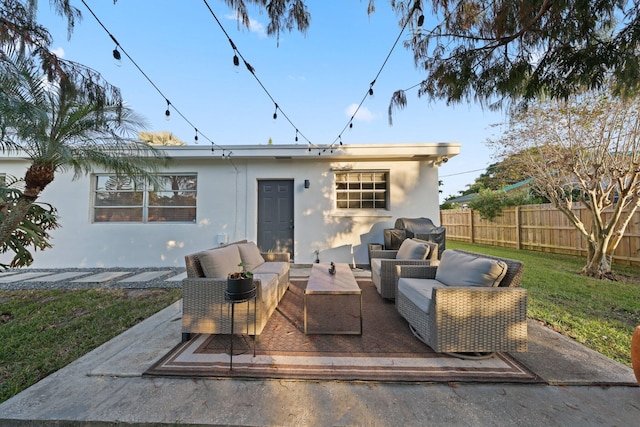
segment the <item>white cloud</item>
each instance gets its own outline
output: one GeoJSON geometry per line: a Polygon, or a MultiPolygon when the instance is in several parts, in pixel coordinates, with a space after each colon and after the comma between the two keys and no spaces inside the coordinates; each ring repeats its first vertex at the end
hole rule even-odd
{"type": "MultiPolygon", "coordinates": [[[[267,36],[266,30],[263,24],[253,18],[249,18],[249,26],[248,28],[250,32],[257,34],[259,38],[266,38],[267,36]]],[[[227,19],[232,20],[237,22],[239,26],[244,27],[238,14],[229,14],[225,16],[227,19]]]]}
{"type": "MultiPolygon", "coordinates": [[[[375,120],[381,116],[379,114],[375,114],[365,107],[361,106],[355,115],[353,120],[364,121],[366,122],[375,120]]],[[[358,106],[357,104],[351,104],[345,109],[345,113],[347,117],[351,118],[355,113],[358,106]]]]}
{"type": "Polygon", "coordinates": [[[51,52],[60,58],[64,58],[65,54],[63,48],[60,47],[52,50],[51,51],[51,52]]]}

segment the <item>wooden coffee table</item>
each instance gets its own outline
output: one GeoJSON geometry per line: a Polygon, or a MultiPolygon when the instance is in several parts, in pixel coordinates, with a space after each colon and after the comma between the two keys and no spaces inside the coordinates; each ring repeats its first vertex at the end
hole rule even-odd
{"type": "Polygon", "coordinates": [[[304,294],[304,334],[349,334],[362,335],[362,292],[348,264],[335,264],[336,271],[333,275],[329,273],[330,264],[313,264],[312,268],[304,294]],[[330,329],[309,331],[308,307],[311,299],[313,308],[319,308],[319,313],[314,313],[314,323],[327,323],[327,316],[338,316],[354,317],[353,313],[348,312],[350,306],[353,307],[353,298],[355,298],[357,307],[355,315],[359,318],[359,329],[341,330],[330,329]],[[322,306],[323,301],[321,296],[334,296],[329,299],[331,306],[322,306]]]}

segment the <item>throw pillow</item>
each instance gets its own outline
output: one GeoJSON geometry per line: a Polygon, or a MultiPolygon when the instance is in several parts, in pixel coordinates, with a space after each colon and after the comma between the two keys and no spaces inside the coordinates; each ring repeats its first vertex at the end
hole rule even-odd
{"type": "Polygon", "coordinates": [[[219,248],[217,248],[202,252],[198,254],[198,258],[202,267],[205,277],[216,278],[226,278],[228,274],[234,272],[242,270],[242,267],[238,266],[242,261],[237,245],[232,245],[219,248]]]}
{"type": "Polygon", "coordinates": [[[444,284],[450,286],[485,286],[487,287],[498,286],[506,274],[507,270],[507,265],[505,262],[458,252],[453,250],[445,250],[442,255],[439,266],[436,271],[435,279],[444,284]]]}
{"type": "Polygon", "coordinates": [[[396,259],[418,259],[416,260],[426,259],[429,252],[429,248],[428,244],[424,243],[418,242],[412,239],[406,239],[401,245],[396,255],[396,259]]]}
{"type": "Polygon", "coordinates": [[[260,252],[260,251],[255,242],[249,242],[237,245],[239,250],[241,259],[245,266],[245,269],[250,271],[254,269],[265,262],[265,261],[260,252]]]}

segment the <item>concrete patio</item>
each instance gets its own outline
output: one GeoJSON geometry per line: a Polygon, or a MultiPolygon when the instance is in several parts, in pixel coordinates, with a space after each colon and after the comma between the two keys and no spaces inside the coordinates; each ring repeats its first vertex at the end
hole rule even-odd
{"type": "MultiPolygon", "coordinates": [[[[418,383],[412,384],[322,381],[143,378],[141,374],[180,340],[181,303],[177,302],[160,312],[0,405],[0,426],[177,425],[444,425],[539,426],[619,426],[636,425],[640,416],[640,391],[632,370],[531,321],[529,325],[529,352],[513,355],[544,379],[548,385],[456,383],[418,383]]],[[[305,270],[297,270],[294,274],[303,275],[305,270]]]]}

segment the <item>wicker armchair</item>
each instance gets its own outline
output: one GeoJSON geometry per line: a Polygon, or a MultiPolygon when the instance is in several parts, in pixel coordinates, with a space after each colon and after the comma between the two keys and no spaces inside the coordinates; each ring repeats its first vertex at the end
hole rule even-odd
{"type": "MultiPolygon", "coordinates": [[[[500,260],[507,264],[507,272],[498,287],[443,286],[434,286],[428,308],[425,308],[424,301],[416,301],[404,293],[401,287],[397,288],[396,306],[399,312],[408,322],[415,335],[437,352],[461,354],[465,353],[480,354],[500,351],[509,352],[527,352],[527,333],[526,312],[527,290],[519,288],[525,264],[519,261],[462,251],[457,251],[479,257],[500,260]]],[[[435,279],[438,266],[397,266],[398,281],[409,278],[428,279],[435,279]]]]}
{"type": "Polygon", "coordinates": [[[396,299],[396,286],[397,276],[396,267],[402,265],[416,265],[420,266],[437,265],[438,261],[438,244],[424,241],[430,248],[426,259],[395,259],[399,250],[382,250],[371,246],[369,252],[371,261],[372,281],[383,298],[392,299],[396,299]]]}

